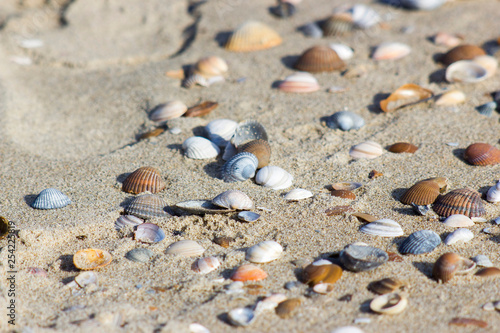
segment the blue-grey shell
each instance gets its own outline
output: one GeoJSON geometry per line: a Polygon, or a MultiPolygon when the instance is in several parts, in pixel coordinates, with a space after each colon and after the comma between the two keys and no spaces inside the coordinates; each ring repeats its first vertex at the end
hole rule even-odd
{"type": "Polygon", "coordinates": [[[487,103],[476,107],[476,110],[481,114],[485,116],[490,117],[492,114],[495,109],[496,111],[497,105],[498,104],[494,101],[492,101],[487,103]]]}
{"type": "Polygon", "coordinates": [[[150,249],[144,248],[136,248],[126,253],[125,257],[131,261],[144,263],[149,261],[150,259],[154,254],[150,249]]]}
{"type": "Polygon", "coordinates": [[[375,247],[351,244],[347,246],[341,251],[340,256],[340,260],[343,266],[347,269],[354,272],[371,270],[387,262],[389,258],[388,254],[384,251],[375,247]]]}
{"type": "Polygon", "coordinates": [[[136,216],[140,218],[147,219],[153,217],[165,217],[169,215],[164,209],[167,206],[165,201],[158,196],[151,194],[144,194],[136,197],[129,203],[125,210],[126,213],[132,215],[136,216]]]}
{"type": "Polygon", "coordinates": [[[441,239],[438,234],[433,231],[429,230],[421,230],[413,233],[407,237],[399,247],[399,252],[403,254],[422,254],[431,252],[441,243],[441,239]]]}
{"type": "Polygon", "coordinates": [[[56,189],[52,188],[48,188],[41,191],[31,206],[37,209],[53,209],[62,208],[70,204],[71,204],[71,200],[64,194],[60,191],[56,189]]]}
{"type": "Polygon", "coordinates": [[[364,119],[360,116],[352,112],[348,111],[340,111],[335,113],[326,119],[326,126],[333,129],[340,129],[343,131],[355,130],[359,129],[365,125],[364,119]]]}
{"type": "Polygon", "coordinates": [[[308,23],[298,29],[307,37],[315,38],[319,38],[323,37],[323,32],[319,25],[314,22],[310,22],[312,23],[308,23]]]}
{"type": "Polygon", "coordinates": [[[249,211],[243,211],[238,214],[238,218],[243,221],[246,222],[254,222],[259,219],[261,215],[257,213],[249,211]]]}
{"type": "Polygon", "coordinates": [[[248,179],[254,177],[258,164],[258,160],[256,156],[250,153],[246,152],[242,152],[237,154],[225,163],[222,169],[222,177],[225,182],[232,182],[243,181],[248,179]]]}

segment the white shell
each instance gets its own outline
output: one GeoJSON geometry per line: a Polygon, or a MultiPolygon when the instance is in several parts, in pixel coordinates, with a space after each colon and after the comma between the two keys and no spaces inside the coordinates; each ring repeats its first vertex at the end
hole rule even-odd
{"type": "Polygon", "coordinates": [[[238,218],[243,221],[251,223],[256,221],[262,216],[259,214],[254,212],[248,211],[243,211],[238,213],[238,218]]]}
{"type": "Polygon", "coordinates": [[[488,190],[487,195],[487,201],[494,203],[500,202],[500,181],[498,181],[496,185],[493,186],[488,190]]]}
{"type": "Polygon", "coordinates": [[[167,254],[175,254],[187,257],[199,256],[203,254],[205,250],[203,247],[196,242],[191,240],[182,240],[177,242],[176,242],[169,245],[165,252],[167,254]]]}
{"type": "Polygon", "coordinates": [[[159,105],[152,110],[149,116],[150,120],[157,122],[162,122],[182,116],[187,110],[187,106],[181,101],[177,100],[162,104],[159,105]]]}
{"type": "Polygon", "coordinates": [[[372,56],[373,59],[378,61],[381,60],[396,60],[404,57],[410,54],[411,48],[407,45],[402,43],[394,42],[386,42],[377,46],[372,56]]]}
{"type": "Polygon", "coordinates": [[[371,141],[368,141],[361,143],[352,147],[349,152],[350,156],[356,159],[362,158],[369,159],[373,159],[383,154],[383,149],[381,145],[375,142],[371,141]]]}
{"type": "Polygon", "coordinates": [[[330,333],[364,333],[364,331],[354,326],[346,326],[335,329],[330,333]]]}
{"type": "Polygon", "coordinates": [[[473,59],[472,61],[486,69],[487,73],[487,77],[491,77],[492,76],[496,73],[498,66],[498,62],[496,58],[492,56],[486,55],[481,55],[483,56],[478,56],[473,59]]]}
{"type": "Polygon", "coordinates": [[[446,80],[451,83],[457,82],[472,83],[476,83],[482,81],[488,77],[488,73],[486,69],[482,66],[470,60],[461,60],[453,63],[447,67],[445,75],[446,80]]]}
{"type": "Polygon", "coordinates": [[[476,266],[487,267],[493,267],[493,264],[489,258],[485,255],[478,255],[471,259],[478,265],[476,266]]]}
{"type": "Polygon", "coordinates": [[[458,90],[451,90],[444,93],[436,100],[435,104],[438,105],[454,105],[462,103],[464,103],[466,99],[466,96],[462,91],[458,90]]]}
{"type": "Polygon", "coordinates": [[[307,190],[299,188],[295,188],[297,189],[294,189],[289,192],[284,196],[285,200],[290,201],[296,201],[308,198],[313,196],[313,193],[307,190]]]}
{"type": "Polygon", "coordinates": [[[400,0],[400,2],[403,6],[414,9],[423,10],[430,10],[435,9],[443,5],[446,1],[447,0],[400,0]]]}
{"type": "Polygon", "coordinates": [[[318,260],[313,262],[311,265],[317,266],[330,265],[332,264],[332,262],[328,260],[324,259],[320,259],[318,260]]]}
{"type": "Polygon", "coordinates": [[[461,228],[454,231],[448,235],[444,241],[445,245],[450,245],[458,242],[462,242],[464,243],[469,241],[474,237],[473,233],[469,230],[464,228],[461,228]]]}
{"type": "Polygon", "coordinates": [[[255,307],[255,311],[254,311],[256,315],[261,313],[265,311],[273,311],[278,305],[280,303],[286,300],[287,296],[283,294],[272,294],[272,295],[265,298],[261,301],[258,302],[255,307]]]}
{"type": "Polygon", "coordinates": [[[350,10],[352,13],[352,19],[355,26],[361,29],[366,29],[380,22],[381,18],[375,10],[368,6],[361,4],[357,4],[352,6],[350,10]]]}
{"type": "Polygon", "coordinates": [[[225,147],[233,135],[235,130],[238,125],[238,123],[232,120],[228,119],[217,119],[210,122],[205,126],[205,130],[207,133],[209,140],[216,144],[217,146],[222,148],[225,147]]]}
{"type": "Polygon", "coordinates": [[[133,215],[122,215],[116,220],[115,224],[115,228],[116,230],[120,230],[123,228],[131,226],[133,227],[138,225],[144,223],[144,220],[133,215]]]}
{"type": "Polygon", "coordinates": [[[447,226],[450,227],[460,228],[473,226],[474,222],[468,217],[464,215],[460,214],[455,214],[446,218],[443,223],[447,226]]]}
{"type": "Polygon", "coordinates": [[[244,192],[237,190],[229,190],[217,195],[213,200],[212,198],[212,203],[218,206],[223,207],[228,209],[243,210],[251,209],[255,206],[253,202],[244,192]]]}
{"type": "Polygon", "coordinates": [[[327,294],[333,291],[334,289],[334,284],[328,283],[320,283],[313,286],[313,291],[319,294],[327,294]]]}
{"type": "Polygon", "coordinates": [[[396,293],[390,293],[375,297],[370,303],[370,309],[375,312],[385,314],[397,314],[402,312],[406,308],[407,304],[407,299],[403,296],[396,293]]]}
{"type": "Polygon", "coordinates": [[[283,251],[282,246],[278,243],[274,241],[263,241],[253,246],[248,249],[246,255],[246,259],[253,263],[266,263],[278,259],[281,255],[283,251]]]}
{"type": "Polygon", "coordinates": [[[365,120],[359,115],[355,113],[348,111],[339,111],[326,118],[325,121],[326,126],[333,129],[339,129],[343,131],[355,130],[359,129],[365,125],[365,120]]]}
{"type": "Polygon", "coordinates": [[[292,185],[293,177],[290,173],[279,167],[275,166],[267,166],[260,169],[255,178],[256,183],[261,185],[265,187],[269,187],[275,190],[285,189],[292,185]]]}
{"type": "Polygon", "coordinates": [[[218,258],[213,256],[211,257],[201,258],[195,261],[192,265],[192,270],[197,273],[202,274],[206,274],[212,271],[217,269],[220,265],[220,262],[218,258]]]}
{"type": "Polygon", "coordinates": [[[248,308],[237,308],[228,312],[228,318],[231,324],[235,325],[236,326],[246,326],[250,324],[254,321],[255,317],[254,311],[248,308]]]}
{"type": "Polygon", "coordinates": [[[220,150],[218,146],[209,140],[205,138],[197,136],[195,136],[187,139],[183,142],[182,147],[185,153],[188,158],[197,159],[207,159],[216,157],[220,152],[220,150]]]}
{"type": "Polygon", "coordinates": [[[452,48],[462,43],[463,39],[464,38],[458,35],[452,34],[445,32],[438,32],[433,38],[433,42],[437,45],[443,45],[449,47],[447,48],[452,48]]]}
{"type": "Polygon", "coordinates": [[[313,92],[319,90],[320,86],[318,82],[314,76],[309,73],[305,72],[297,72],[293,74],[286,77],[279,85],[279,89],[286,92],[303,93],[313,92]]]}
{"type": "Polygon", "coordinates": [[[338,43],[332,43],[328,46],[336,52],[340,59],[344,60],[348,60],[352,58],[354,54],[354,50],[350,47],[344,44],[338,43]]]}
{"type": "Polygon", "coordinates": [[[403,235],[404,233],[400,225],[395,221],[388,219],[382,219],[369,223],[364,226],[360,228],[360,231],[367,234],[379,236],[384,237],[395,237],[403,235]]]}
{"type": "Polygon", "coordinates": [[[258,159],[254,154],[246,152],[242,152],[235,155],[224,164],[222,170],[222,177],[225,182],[233,182],[244,181],[254,176],[258,165],[258,159]]]}
{"type": "Polygon", "coordinates": [[[195,72],[207,78],[224,75],[228,70],[228,66],[225,60],[219,57],[215,56],[210,56],[201,59],[195,64],[194,69],[195,72]]]}
{"type": "Polygon", "coordinates": [[[189,332],[192,333],[210,333],[209,329],[197,323],[193,323],[189,325],[189,332]]]}

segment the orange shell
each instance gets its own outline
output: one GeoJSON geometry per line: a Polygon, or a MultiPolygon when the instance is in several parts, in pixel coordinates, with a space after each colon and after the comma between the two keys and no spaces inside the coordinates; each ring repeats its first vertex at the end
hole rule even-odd
{"type": "Polygon", "coordinates": [[[218,107],[218,103],[216,102],[210,101],[206,101],[191,107],[187,109],[183,116],[186,117],[199,117],[204,116],[208,114],[213,110],[218,107]]]}
{"type": "Polygon", "coordinates": [[[327,283],[332,284],[341,278],[343,272],[341,267],[335,264],[318,265],[310,264],[304,268],[302,279],[304,283],[309,284],[313,286],[320,283],[327,283]]]}
{"type": "Polygon", "coordinates": [[[464,157],[466,161],[473,165],[479,165],[483,166],[488,165],[494,165],[500,163],[500,150],[493,146],[489,144],[485,143],[475,143],[468,146],[464,153],[464,157]]]}
{"type": "Polygon", "coordinates": [[[112,261],[112,257],[110,253],[104,250],[96,249],[84,249],[75,253],[73,257],[73,262],[76,267],[82,270],[91,270],[103,267],[107,265],[112,261]]]}
{"type": "Polygon", "coordinates": [[[275,309],[276,314],[281,318],[286,318],[290,317],[293,313],[294,310],[301,304],[301,300],[298,298],[292,298],[279,303],[278,305],[275,309]]]}
{"type": "Polygon", "coordinates": [[[413,203],[417,205],[425,205],[432,204],[437,198],[440,193],[440,188],[438,184],[434,181],[428,180],[417,182],[417,183],[410,187],[400,199],[403,204],[409,205],[413,203]]]}
{"type": "Polygon", "coordinates": [[[225,45],[225,49],[236,52],[248,52],[266,49],[282,44],[282,39],[277,32],[270,27],[260,22],[254,21],[248,21],[237,28],[233,33],[225,45]]]}
{"type": "Polygon", "coordinates": [[[356,197],[354,193],[352,191],[348,190],[332,190],[331,193],[332,196],[334,196],[338,197],[352,200],[356,199],[356,197]]]}
{"type": "Polygon", "coordinates": [[[453,48],[443,55],[441,59],[442,63],[447,66],[457,61],[464,60],[471,60],[478,56],[486,55],[486,52],[481,48],[477,46],[473,45],[465,44],[467,45],[460,45],[453,48]]]}
{"type": "Polygon", "coordinates": [[[328,47],[324,46],[315,46],[306,50],[300,57],[295,64],[294,67],[299,70],[309,72],[319,72],[341,70],[345,68],[345,64],[340,58],[334,50],[328,47]]]}
{"type": "Polygon", "coordinates": [[[395,153],[415,153],[418,149],[418,147],[410,143],[404,142],[397,142],[389,147],[388,150],[389,151],[395,153]]]}
{"type": "Polygon", "coordinates": [[[250,264],[246,264],[237,268],[233,273],[230,278],[234,281],[243,281],[241,282],[250,281],[257,281],[265,279],[267,277],[267,273],[265,271],[258,267],[254,265],[250,264]]]}
{"type": "Polygon", "coordinates": [[[415,103],[422,100],[429,98],[433,96],[433,92],[429,90],[415,84],[405,84],[397,89],[386,99],[380,101],[380,108],[385,112],[391,112],[399,108],[407,106],[415,103]]]}
{"type": "Polygon", "coordinates": [[[451,191],[443,196],[439,196],[433,205],[433,209],[439,216],[446,217],[456,214],[462,214],[471,217],[479,217],[485,214],[485,210],[482,203],[480,194],[476,191],[471,189],[466,188],[464,189],[459,189],[451,191]]]}
{"type": "Polygon", "coordinates": [[[500,269],[496,267],[487,267],[481,269],[475,273],[476,276],[485,277],[492,277],[500,275],[500,269]]]}
{"type": "Polygon", "coordinates": [[[257,168],[259,169],[263,167],[268,165],[270,160],[271,154],[271,148],[269,144],[266,140],[258,139],[249,142],[245,144],[238,148],[238,153],[243,152],[248,152],[254,154],[258,160],[258,164],[257,168]]]}
{"type": "Polygon", "coordinates": [[[148,191],[152,193],[156,193],[162,191],[166,186],[157,169],[150,167],[141,167],[129,175],[124,181],[122,185],[122,190],[128,193],[137,194],[148,191]]]}
{"type": "Polygon", "coordinates": [[[441,256],[438,259],[434,264],[432,274],[433,278],[437,281],[441,281],[444,283],[450,280],[455,274],[458,269],[461,258],[458,254],[454,253],[446,253],[441,256]]]}

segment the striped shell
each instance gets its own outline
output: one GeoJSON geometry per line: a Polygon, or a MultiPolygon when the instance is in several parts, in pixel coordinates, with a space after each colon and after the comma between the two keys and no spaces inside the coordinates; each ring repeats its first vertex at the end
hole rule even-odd
{"type": "Polygon", "coordinates": [[[209,140],[205,138],[197,136],[195,136],[187,139],[183,142],[182,147],[185,153],[188,158],[197,159],[207,159],[216,157],[220,152],[220,150],[218,146],[209,140]]]}
{"type": "Polygon", "coordinates": [[[144,192],[148,192],[155,193],[162,191],[166,186],[166,184],[163,180],[157,169],[150,167],[141,167],[129,175],[124,181],[122,185],[122,191],[129,193],[136,194],[144,192]]]}
{"type": "Polygon", "coordinates": [[[385,112],[391,112],[397,109],[414,104],[422,100],[428,99],[433,96],[433,92],[429,90],[415,84],[405,84],[391,93],[389,97],[385,99],[380,101],[380,108],[385,112]]]}
{"type": "Polygon", "coordinates": [[[96,249],[92,249],[84,249],[77,252],[73,255],[73,262],[76,267],[82,270],[91,270],[103,267],[107,265],[112,261],[112,257],[110,253],[104,250],[96,249]]]}
{"type": "Polygon", "coordinates": [[[464,157],[466,161],[473,165],[478,165],[482,166],[489,165],[495,165],[500,163],[500,149],[497,148],[487,143],[473,143],[467,147],[464,153],[464,157]]]}
{"type": "Polygon", "coordinates": [[[288,76],[280,83],[278,87],[281,91],[299,93],[307,93],[317,91],[320,89],[320,85],[319,85],[317,80],[310,74],[306,72],[298,72],[288,76]]]}
{"type": "Polygon", "coordinates": [[[211,77],[216,76],[224,75],[228,70],[228,66],[225,60],[219,57],[215,56],[210,56],[200,59],[194,66],[194,71],[199,74],[207,78],[211,77]]]}
{"type": "Polygon", "coordinates": [[[334,129],[339,129],[343,131],[355,130],[359,129],[365,125],[365,120],[359,115],[349,111],[339,111],[330,116],[326,118],[325,123],[327,127],[334,129]]]}
{"type": "Polygon", "coordinates": [[[345,268],[354,272],[372,270],[388,261],[389,257],[387,253],[380,249],[374,247],[363,245],[350,244],[343,249],[340,253],[340,260],[342,264],[345,268]]]}
{"type": "Polygon", "coordinates": [[[258,139],[256,140],[250,141],[244,144],[238,148],[238,152],[246,152],[251,153],[257,157],[258,161],[257,169],[263,168],[268,165],[271,157],[271,148],[267,140],[258,139]]]}
{"type": "Polygon", "coordinates": [[[443,55],[441,61],[444,65],[448,66],[455,62],[463,60],[471,60],[479,56],[486,55],[486,52],[481,48],[477,46],[473,45],[465,44],[467,45],[460,45],[453,48],[443,55]]]}
{"type": "Polygon", "coordinates": [[[187,111],[187,106],[181,101],[177,100],[173,101],[167,103],[158,105],[153,109],[149,115],[150,120],[157,122],[164,122],[168,120],[180,117],[187,111]]]}
{"type": "Polygon", "coordinates": [[[256,156],[251,153],[243,152],[235,155],[223,165],[222,172],[222,179],[226,182],[231,182],[244,181],[254,176],[258,165],[258,160],[256,156]]]}
{"type": "Polygon", "coordinates": [[[165,201],[161,198],[153,194],[142,194],[132,199],[125,209],[125,213],[132,215],[145,219],[153,217],[165,217],[169,215],[164,209],[167,205],[165,201]]]}
{"type": "Polygon", "coordinates": [[[144,263],[149,262],[150,258],[155,254],[150,249],[144,248],[135,248],[125,254],[125,257],[130,260],[136,262],[144,263]]]}
{"type": "Polygon", "coordinates": [[[341,278],[343,271],[341,267],[326,260],[321,260],[313,263],[305,267],[302,273],[301,281],[312,286],[323,283],[333,284],[334,283],[341,278]]]}
{"type": "Polygon", "coordinates": [[[475,108],[478,112],[480,114],[489,117],[491,117],[493,113],[497,108],[498,104],[494,101],[492,101],[478,106],[475,108]]]}
{"type": "Polygon", "coordinates": [[[407,45],[402,43],[392,42],[386,42],[377,46],[372,55],[373,59],[378,61],[383,60],[395,60],[400,59],[410,54],[411,48],[407,45]]]}
{"type": "Polygon", "coordinates": [[[255,206],[253,202],[244,192],[237,190],[229,190],[217,195],[213,200],[212,198],[212,203],[218,206],[229,209],[238,210],[244,210],[251,209],[255,206]]]}
{"type": "Polygon", "coordinates": [[[232,34],[225,45],[225,49],[236,52],[248,52],[266,49],[282,44],[282,39],[277,32],[270,27],[260,22],[254,21],[248,21],[237,28],[232,34]]]}
{"type": "Polygon", "coordinates": [[[250,281],[257,281],[265,279],[267,276],[266,272],[260,268],[252,264],[244,264],[236,269],[231,275],[230,279],[234,281],[243,281],[241,282],[250,281]]]}
{"type": "Polygon", "coordinates": [[[476,264],[472,260],[462,257],[455,253],[445,253],[438,258],[433,267],[432,275],[435,280],[439,282],[440,281],[444,283],[448,281],[456,274],[463,274],[468,272],[475,268],[476,264]]]}
{"type": "Polygon", "coordinates": [[[220,260],[216,257],[213,256],[209,257],[201,258],[197,260],[192,264],[191,269],[195,272],[201,274],[206,274],[217,269],[220,265],[220,260]]]}
{"type": "Polygon", "coordinates": [[[397,278],[384,278],[384,279],[372,282],[368,285],[368,289],[373,292],[380,295],[394,292],[405,289],[406,286],[407,288],[407,284],[403,281],[397,278]]]}
{"type": "Polygon", "coordinates": [[[399,247],[399,252],[403,254],[422,254],[431,252],[441,243],[441,239],[438,234],[433,231],[429,230],[421,230],[413,233],[408,236],[399,247]]]}
{"type": "Polygon", "coordinates": [[[319,72],[340,70],[345,68],[345,64],[339,57],[335,51],[328,47],[324,46],[315,46],[306,50],[300,57],[297,61],[294,66],[297,69],[301,71],[312,72],[319,72]]]}
{"type": "Polygon", "coordinates": [[[404,233],[400,225],[395,221],[388,219],[382,219],[369,223],[359,229],[363,233],[373,235],[384,237],[395,237],[403,235],[404,233]]]}
{"type": "Polygon", "coordinates": [[[293,181],[293,176],[282,168],[275,166],[267,166],[261,169],[260,169],[255,178],[256,183],[265,187],[269,187],[275,190],[285,189],[291,186],[293,181]]]}
{"type": "Polygon", "coordinates": [[[459,242],[464,243],[469,241],[474,237],[473,233],[469,230],[464,228],[459,228],[451,233],[445,238],[444,243],[447,245],[451,245],[459,242]]]}
{"type": "Polygon", "coordinates": [[[70,204],[71,204],[71,200],[64,194],[60,191],[56,189],[52,188],[48,188],[41,191],[31,205],[33,208],[46,210],[49,209],[55,209],[62,208],[70,204]]]}
{"type": "Polygon", "coordinates": [[[361,143],[352,147],[349,152],[349,154],[352,158],[357,159],[363,158],[368,159],[373,159],[383,154],[383,149],[381,145],[375,142],[371,141],[367,141],[362,143],[361,143]]]}
{"type": "Polygon", "coordinates": [[[439,215],[443,217],[447,217],[454,214],[462,214],[471,217],[479,217],[485,214],[485,210],[482,203],[480,195],[477,191],[466,188],[464,189],[457,189],[450,192],[443,196],[439,196],[433,205],[433,210],[439,215]]]}
{"type": "Polygon", "coordinates": [[[233,135],[238,125],[238,123],[232,120],[228,119],[217,119],[210,122],[205,126],[205,130],[207,133],[209,140],[211,141],[219,147],[224,148],[233,135]]]}
{"type": "Polygon", "coordinates": [[[458,228],[462,228],[467,227],[474,226],[474,222],[468,217],[464,215],[460,214],[455,214],[448,216],[443,222],[443,224],[449,227],[458,228]]]}
{"type": "Polygon", "coordinates": [[[289,192],[284,196],[285,200],[290,201],[296,201],[312,197],[313,195],[314,194],[310,191],[304,189],[296,188],[298,189],[294,189],[289,192]]]}
{"type": "Polygon", "coordinates": [[[190,257],[199,256],[204,253],[205,249],[195,241],[191,240],[181,240],[173,243],[168,246],[165,252],[167,254],[176,255],[180,255],[186,257],[190,257]]]}
{"type": "Polygon", "coordinates": [[[129,227],[134,227],[140,224],[144,223],[144,220],[137,217],[133,215],[121,215],[115,222],[115,229],[117,230],[121,230],[122,228],[129,227]]]}
{"type": "Polygon", "coordinates": [[[143,223],[139,225],[135,229],[134,236],[135,240],[145,243],[156,243],[162,241],[165,237],[165,233],[160,227],[155,224],[149,223],[143,223]]]}
{"type": "Polygon", "coordinates": [[[387,150],[393,153],[415,153],[418,149],[418,147],[410,143],[404,142],[398,142],[388,147],[388,149],[387,150]]]}
{"type": "Polygon", "coordinates": [[[490,76],[487,69],[481,65],[473,61],[466,60],[462,60],[453,63],[447,67],[445,74],[446,81],[452,83],[457,82],[472,83],[476,83],[484,80],[490,76]]]}
{"type": "Polygon", "coordinates": [[[440,193],[440,187],[435,181],[427,180],[418,182],[408,189],[405,193],[400,199],[401,203],[409,205],[411,204],[422,205],[427,205],[432,204],[436,200],[440,193]]]}
{"type": "Polygon", "coordinates": [[[247,250],[246,257],[247,260],[253,263],[266,263],[278,259],[281,255],[283,251],[282,246],[278,243],[274,241],[263,241],[251,247],[247,250]]]}

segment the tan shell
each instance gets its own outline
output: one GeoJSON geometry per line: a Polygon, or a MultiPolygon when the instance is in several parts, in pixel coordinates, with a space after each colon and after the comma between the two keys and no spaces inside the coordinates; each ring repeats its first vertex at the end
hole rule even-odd
{"type": "Polygon", "coordinates": [[[484,328],[488,327],[488,323],[485,321],[477,319],[472,318],[454,317],[449,321],[448,325],[461,326],[463,327],[468,326],[474,326],[482,328],[484,328]]]}
{"type": "Polygon", "coordinates": [[[458,90],[451,90],[446,92],[439,96],[436,100],[435,105],[454,105],[458,104],[463,103],[466,101],[466,96],[462,91],[458,90]]]}
{"type": "Polygon", "coordinates": [[[473,45],[466,44],[464,45],[460,45],[453,48],[443,55],[441,59],[442,63],[447,66],[457,61],[464,60],[471,60],[478,56],[486,55],[486,52],[481,48],[477,46],[473,45]]]}
{"type": "Polygon", "coordinates": [[[292,298],[284,301],[278,304],[278,305],[275,309],[276,314],[281,318],[287,318],[291,316],[296,308],[302,303],[301,299],[297,298],[292,298]]]}
{"type": "Polygon", "coordinates": [[[306,50],[300,57],[295,64],[294,67],[299,70],[309,72],[322,72],[329,71],[342,70],[345,66],[344,62],[340,58],[335,51],[330,48],[326,46],[315,46],[306,50]]]}
{"type": "Polygon", "coordinates": [[[393,153],[415,153],[418,149],[418,147],[410,143],[404,142],[397,142],[389,147],[388,150],[389,151],[393,153]]]}
{"type": "Polygon", "coordinates": [[[266,140],[258,139],[249,142],[245,144],[238,148],[238,153],[242,152],[246,152],[254,154],[258,160],[258,164],[257,168],[259,169],[264,167],[268,165],[271,157],[271,148],[269,144],[266,140]]]}
{"type": "Polygon", "coordinates": [[[379,219],[369,214],[363,213],[357,213],[359,212],[351,214],[351,215],[357,217],[357,218],[370,223],[375,221],[379,219]]]}
{"type": "Polygon", "coordinates": [[[218,107],[218,103],[213,101],[205,101],[201,103],[191,107],[187,109],[183,116],[186,117],[200,117],[208,114],[213,110],[218,107]]]}
{"type": "Polygon", "coordinates": [[[164,122],[168,120],[180,117],[187,111],[187,107],[182,101],[176,100],[167,103],[158,105],[155,109],[153,109],[149,116],[150,119],[155,122],[164,122]]]}
{"type": "Polygon", "coordinates": [[[496,267],[487,267],[481,269],[477,272],[475,274],[476,276],[485,277],[498,277],[500,274],[500,269],[496,267]]]}
{"type": "Polygon", "coordinates": [[[363,184],[356,182],[335,182],[337,183],[333,183],[331,186],[333,190],[347,190],[352,191],[357,189],[363,186],[363,184]]]}
{"type": "Polygon", "coordinates": [[[395,60],[400,59],[410,54],[411,48],[407,45],[402,43],[392,42],[384,42],[376,47],[373,53],[372,58],[377,61],[384,60],[395,60]]]}
{"type": "Polygon", "coordinates": [[[500,149],[497,148],[487,143],[473,143],[467,147],[464,153],[464,157],[466,161],[473,165],[478,165],[482,166],[489,165],[494,165],[500,163],[500,149]]]}
{"type": "Polygon", "coordinates": [[[373,299],[370,303],[370,309],[375,312],[385,314],[397,314],[402,312],[406,308],[407,304],[407,299],[403,296],[396,293],[391,293],[387,294],[381,295],[373,299]]]}
{"type": "Polygon", "coordinates": [[[310,74],[306,72],[297,72],[293,74],[286,77],[279,85],[279,89],[285,92],[302,93],[306,93],[318,91],[320,87],[317,80],[310,74]]]}
{"type": "Polygon", "coordinates": [[[201,274],[206,274],[212,271],[217,269],[220,265],[220,263],[219,258],[211,256],[213,257],[209,257],[201,258],[197,260],[192,264],[191,269],[195,272],[201,274]]]}
{"type": "Polygon", "coordinates": [[[148,166],[146,167],[142,167],[136,170],[127,177],[124,181],[122,185],[122,191],[133,194],[137,194],[148,191],[148,192],[155,193],[162,191],[166,186],[166,185],[162,178],[157,169],[148,166]]]}
{"type": "Polygon", "coordinates": [[[84,249],[79,251],[74,254],[73,258],[73,262],[76,267],[82,270],[91,270],[103,267],[107,265],[112,261],[112,257],[110,253],[104,250],[96,249],[92,249],[84,249]]]}
{"type": "Polygon", "coordinates": [[[427,180],[418,182],[411,187],[410,187],[400,199],[403,204],[409,205],[413,203],[417,205],[425,205],[432,204],[436,200],[440,193],[440,186],[435,181],[427,180]]]}
{"type": "Polygon", "coordinates": [[[368,141],[361,143],[354,146],[350,148],[349,155],[353,158],[358,159],[362,158],[369,159],[373,159],[383,154],[383,150],[381,145],[373,141],[368,141]]]}
{"type": "Polygon", "coordinates": [[[228,70],[228,66],[225,60],[219,57],[215,56],[210,56],[201,59],[195,64],[194,69],[195,72],[207,78],[215,76],[220,76],[225,74],[228,70]]]}
{"type": "Polygon", "coordinates": [[[479,217],[485,214],[485,210],[482,203],[480,194],[476,191],[468,188],[463,189],[459,189],[451,191],[443,196],[439,196],[433,205],[433,209],[439,216],[446,217],[456,214],[462,214],[472,218],[473,217],[479,217]]]}
{"type": "Polygon", "coordinates": [[[346,199],[352,200],[356,199],[356,196],[352,191],[348,190],[332,190],[331,193],[332,196],[334,196],[346,199]]]}
{"type": "Polygon", "coordinates": [[[218,245],[225,248],[228,248],[233,241],[234,243],[234,238],[226,236],[222,236],[218,237],[214,237],[213,242],[218,245]]]}
{"type": "Polygon", "coordinates": [[[373,292],[377,294],[386,294],[395,292],[400,290],[404,290],[407,285],[405,282],[397,278],[384,278],[384,279],[372,282],[369,284],[368,289],[373,292]]]}
{"type": "Polygon", "coordinates": [[[381,109],[385,112],[390,112],[394,111],[399,108],[407,106],[429,98],[433,96],[433,92],[429,90],[415,84],[405,84],[397,89],[386,99],[380,101],[380,105],[381,109]]]}
{"type": "Polygon", "coordinates": [[[191,240],[183,240],[172,243],[168,246],[164,254],[179,255],[186,257],[190,257],[199,256],[204,253],[205,249],[195,241],[191,240]]]}
{"type": "Polygon", "coordinates": [[[437,45],[443,45],[449,47],[454,47],[459,45],[464,40],[464,36],[460,34],[452,34],[444,32],[438,32],[437,34],[433,36],[433,42],[437,45]]]}
{"type": "Polygon", "coordinates": [[[474,268],[476,264],[473,261],[463,257],[455,253],[446,253],[441,256],[437,260],[433,267],[432,275],[435,280],[439,282],[440,281],[444,283],[448,281],[456,274],[462,274],[468,272],[474,268]]]}
{"type": "Polygon", "coordinates": [[[302,281],[307,284],[313,286],[320,283],[327,283],[332,284],[341,278],[343,272],[340,266],[333,264],[315,265],[314,263],[305,267],[302,276],[302,281]]]}
{"type": "Polygon", "coordinates": [[[282,39],[277,32],[270,27],[260,22],[254,21],[248,21],[237,28],[226,43],[225,48],[228,50],[236,52],[248,52],[266,49],[282,44],[282,39]]]}

